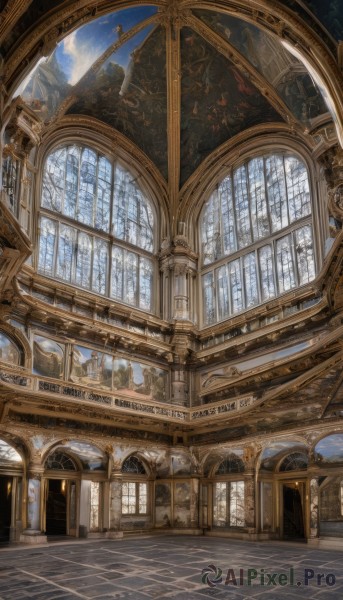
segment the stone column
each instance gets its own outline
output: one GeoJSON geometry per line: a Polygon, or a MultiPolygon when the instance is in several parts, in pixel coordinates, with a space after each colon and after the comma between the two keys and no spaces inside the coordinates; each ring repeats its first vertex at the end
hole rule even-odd
{"type": "Polygon", "coordinates": [[[310,526],[309,535],[310,539],[314,539],[318,538],[319,534],[319,488],[318,477],[312,477],[309,483],[310,501],[310,526]]]}
{"type": "Polygon", "coordinates": [[[190,481],[191,486],[190,505],[190,515],[191,529],[195,529],[199,528],[199,477],[192,477],[190,481]]]}
{"type": "Polygon", "coordinates": [[[20,537],[20,541],[23,542],[32,544],[39,543],[39,544],[47,542],[47,537],[42,531],[41,525],[42,521],[43,502],[42,483],[41,479],[43,471],[41,466],[35,467],[30,465],[28,474],[26,500],[27,506],[26,510],[27,520],[27,526],[20,537]]]}
{"type": "Polygon", "coordinates": [[[250,470],[245,473],[244,499],[245,526],[248,530],[249,533],[256,533],[256,522],[255,499],[255,491],[254,470],[250,470]]]}
{"type": "Polygon", "coordinates": [[[109,512],[109,524],[110,528],[106,536],[110,538],[114,538],[123,537],[123,532],[119,530],[121,526],[122,506],[122,475],[120,471],[113,471],[111,476],[110,487],[109,512]]]}

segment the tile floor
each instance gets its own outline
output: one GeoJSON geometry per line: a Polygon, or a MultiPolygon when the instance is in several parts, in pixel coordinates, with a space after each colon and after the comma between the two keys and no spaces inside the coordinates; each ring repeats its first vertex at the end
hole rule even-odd
{"type": "Polygon", "coordinates": [[[240,600],[256,599],[261,600],[291,599],[343,600],[343,551],[312,549],[303,544],[272,542],[256,543],[214,538],[182,536],[148,536],[143,538],[52,543],[44,547],[31,548],[11,547],[0,550],[0,600],[67,600],[86,599],[157,600],[161,599],[186,600],[206,600],[210,598],[240,600]],[[248,572],[251,580],[248,586],[248,572]]]}

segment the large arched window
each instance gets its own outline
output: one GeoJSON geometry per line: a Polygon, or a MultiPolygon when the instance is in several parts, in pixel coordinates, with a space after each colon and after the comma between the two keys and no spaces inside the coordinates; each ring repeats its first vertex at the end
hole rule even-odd
{"type": "Polygon", "coordinates": [[[315,258],[312,229],[310,188],[307,169],[302,159],[287,153],[276,153],[252,158],[236,169],[221,181],[204,206],[200,218],[202,257],[202,275],[204,318],[205,325],[219,321],[309,282],[315,278],[315,258]]]}
{"type": "Polygon", "coordinates": [[[152,311],[154,263],[152,256],[154,249],[154,215],[152,206],[137,184],[134,175],[117,162],[113,162],[90,148],[74,144],[62,147],[54,151],[47,157],[44,168],[41,201],[40,236],[38,262],[39,272],[148,311],[152,311]]]}

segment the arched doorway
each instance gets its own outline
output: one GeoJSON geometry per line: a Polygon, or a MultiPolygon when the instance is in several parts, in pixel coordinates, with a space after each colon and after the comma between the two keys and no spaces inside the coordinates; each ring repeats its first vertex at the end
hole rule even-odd
{"type": "Polygon", "coordinates": [[[23,463],[22,458],[15,448],[13,447],[4,440],[0,439],[0,543],[5,543],[19,539],[21,524],[21,516],[20,509],[21,505],[22,485],[23,463]]]}
{"type": "Polygon", "coordinates": [[[282,488],[283,492],[283,539],[292,539],[296,538],[301,539],[305,538],[303,506],[304,490],[304,482],[288,482],[283,484],[282,488]]]}
{"type": "Polygon", "coordinates": [[[305,538],[305,510],[306,482],[295,474],[307,469],[308,461],[307,453],[295,451],[284,457],[279,465],[279,473],[285,475],[286,480],[281,479],[280,483],[282,491],[281,500],[282,505],[281,518],[281,529],[283,539],[298,539],[300,540],[305,538]]]}
{"type": "Polygon", "coordinates": [[[59,451],[54,451],[48,458],[45,464],[46,472],[45,487],[45,528],[47,536],[64,535],[77,536],[77,505],[78,483],[78,468],[75,460],[68,455],[59,451]]]}

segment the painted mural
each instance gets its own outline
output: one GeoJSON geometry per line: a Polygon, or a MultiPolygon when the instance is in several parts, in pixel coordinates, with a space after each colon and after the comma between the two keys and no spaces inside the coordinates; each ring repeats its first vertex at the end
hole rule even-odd
{"type": "Polygon", "coordinates": [[[319,463],[330,463],[343,462],[343,434],[335,434],[324,438],[315,446],[314,453],[315,461],[319,463]]]}
{"type": "Polygon", "coordinates": [[[11,339],[6,335],[0,332],[0,361],[2,361],[14,365],[18,365],[20,361],[20,353],[17,347],[11,339]]]}
{"type": "Polygon", "coordinates": [[[300,61],[284,48],[278,39],[255,26],[249,23],[228,15],[203,11],[196,11],[197,16],[237,49],[267,80],[276,90],[282,99],[297,119],[303,122],[307,122],[328,110],[320,92],[300,61]]]}
{"type": "MultiPolygon", "coordinates": [[[[72,346],[70,372],[69,379],[77,384],[98,389],[111,390],[119,392],[136,399],[154,400],[160,402],[165,402],[168,394],[168,371],[164,369],[139,362],[113,356],[93,348],[77,345],[72,346]]],[[[34,335],[33,344],[33,374],[47,377],[64,378],[65,346],[50,339],[39,335],[34,335]]],[[[0,339],[0,353],[1,351],[1,337],[0,339]]]]}
{"type": "Polygon", "coordinates": [[[113,360],[112,356],[83,346],[74,346],[73,349],[70,379],[76,383],[99,388],[111,389],[112,385],[112,364],[113,360]]]}
{"type": "Polygon", "coordinates": [[[38,335],[34,335],[33,344],[33,373],[40,376],[58,378],[63,377],[65,347],[63,344],[59,344],[53,340],[38,335]]]}
{"type": "Polygon", "coordinates": [[[343,4],[341,0],[330,0],[330,2],[323,2],[323,0],[304,0],[304,2],[313,13],[323,24],[334,38],[338,41],[343,41],[343,4]]]}
{"type": "Polygon", "coordinates": [[[176,482],[174,492],[174,514],[177,515],[174,519],[174,526],[179,527],[190,527],[191,523],[190,508],[190,497],[191,491],[189,482],[176,482]]]}
{"type": "Polygon", "coordinates": [[[107,460],[106,455],[98,448],[92,444],[81,442],[74,440],[72,440],[65,443],[59,450],[64,451],[68,448],[72,454],[78,457],[82,464],[83,469],[92,471],[99,470],[103,470],[106,468],[107,460]]]}
{"type": "Polygon", "coordinates": [[[171,487],[170,483],[157,483],[155,490],[155,521],[156,527],[171,527],[171,487]]]}
{"type": "Polygon", "coordinates": [[[160,27],[153,29],[148,27],[121,46],[119,50],[106,60],[92,82],[92,88],[87,80],[84,87],[81,81],[78,92],[81,97],[68,111],[69,114],[86,114],[99,119],[112,126],[133,141],[151,158],[163,175],[167,178],[167,104],[165,31],[160,27]]]}
{"type": "Polygon", "coordinates": [[[153,399],[157,401],[164,402],[166,398],[167,375],[167,371],[140,363],[122,358],[115,358],[113,365],[113,389],[137,398],[145,396],[149,399],[153,399]]]}
{"type": "MultiPolygon", "coordinates": [[[[75,93],[76,87],[92,66],[112,44],[119,40],[121,35],[156,12],[155,7],[147,6],[117,11],[94,20],[87,24],[80,27],[64,38],[47,58],[42,57],[16,91],[16,95],[20,95],[35,113],[43,120],[49,120],[56,112],[63,101],[71,94],[75,93]]],[[[119,61],[124,59],[124,64],[127,59],[128,50],[118,49],[119,61]]]]}
{"type": "Polygon", "coordinates": [[[261,123],[282,121],[281,117],[265,99],[247,77],[191,29],[185,28],[181,32],[182,72],[181,107],[181,180],[183,184],[200,163],[218,146],[233,136],[247,128],[261,123]]]}
{"type": "MultiPolygon", "coordinates": [[[[26,10],[21,18],[16,22],[11,31],[2,42],[2,53],[4,57],[7,54],[10,48],[16,43],[19,38],[29,30],[31,26],[36,24],[40,18],[46,15],[47,9],[46,0],[35,0],[35,2],[30,4],[30,10],[26,10]]],[[[61,0],[49,0],[49,10],[52,10],[60,4],[61,0]]],[[[2,2],[0,5],[0,11],[1,13],[6,4],[6,2],[2,2]]]]}
{"type": "Polygon", "coordinates": [[[0,439],[0,466],[18,466],[22,461],[20,454],[10,445],[5,441],[0,439]]]}

